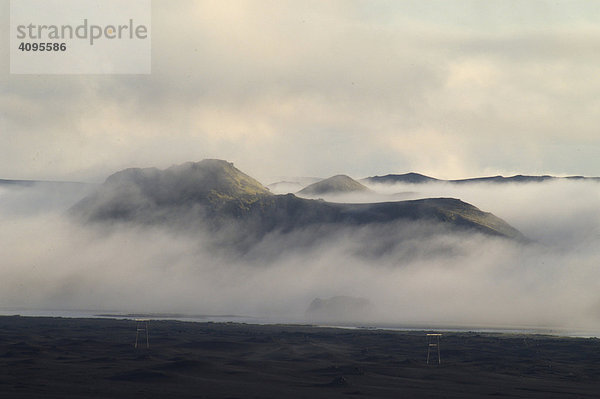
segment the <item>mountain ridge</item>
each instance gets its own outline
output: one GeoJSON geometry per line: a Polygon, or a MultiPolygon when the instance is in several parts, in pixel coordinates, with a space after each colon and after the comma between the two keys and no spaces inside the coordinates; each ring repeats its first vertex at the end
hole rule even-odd
{"type": "Polygon", "coordinates": [[[507,177],[499,175],[495,176],[480,177],[461,179],[440,179],[413,172],[402,174],[389,174],[381,176],[372,176],[360,180],[369,183],[385,184],[402,183],[419,184],[435,182],[458,184],[483,183],[523,183],[540,182],[560,180],[579,180],[600,181],[600,177],[570,176],[563,177],[548,175],[525,175],[519,174],[507,177]]]}
{"type": "Polygon", "coordinates": [[[406,201],[355,204],[335,203],[298,197],[292,194],[274,195],[257,181],[234,167],[232,163],[218,160],[206,160],[174,166],[163,170],[153,168],[141,169],[137,168],[127,169],[111,175],[95,192],[81,200],[71,208],[71,213],[85,222],[122,222],[148,224],[162,224],[179,227],[186,226],[192,231],[202,227],[214,232],[228,230],[230,242],[242,242],[248,247],[270,233],[287,233],[309,228],[319,231],[335,231],[341,228],[354,228],[364,226],[379,226],[397,222],[424,223],[436,223],[451,229],[463,231],[475,231],[485,234],[524,241],[523,235],[498,217],[457,199],[451,198],[434,198],[406,201]]]}

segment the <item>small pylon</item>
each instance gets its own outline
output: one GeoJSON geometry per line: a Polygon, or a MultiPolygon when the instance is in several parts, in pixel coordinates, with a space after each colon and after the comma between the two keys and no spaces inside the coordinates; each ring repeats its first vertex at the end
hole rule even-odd
{"type": "Polygon", "coordinates": [[[432,334],[427,334],[428,347],[427,356],[427,364],[430,364],[430,357],[432,350],[434,353],[437,349],[438,361],[438,365],[441,365],[440,340],[442,334],[436,333],[430,333],[432,334]]]}
{"type": "Polygon", "coordinates": [[[145,334],[146,338],[146,348],[149,348],[149,338],[148,331],[149,323],[150,319],[135,319],[136,323],[136,339],[134,347],[137,348],[139,343],[140,333],[145,334]]]}

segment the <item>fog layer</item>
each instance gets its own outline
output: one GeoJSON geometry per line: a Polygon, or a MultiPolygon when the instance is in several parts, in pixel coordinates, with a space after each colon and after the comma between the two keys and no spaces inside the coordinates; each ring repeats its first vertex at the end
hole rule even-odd
{"type": "MultiPolygon", "coordinates": [[[[387,233],[382,229],[380,241],[372,242],[373,232],[367,228],[343,229],[331,233],[326,240],[310,241],[311,231],[307,230],[284,235],[270,233],[244,256],[215,250],[200,229],[193,234],[160,227],[97,224],[83,225],[66,216],[65,212],[72,203],[72,197],[48,203],[47,187],[0,188],[0,241],[2,245],[2,261],[0,271],[0,302],[4,308],[71,309],[130,312],[172,312],[198,314],[230,314],[303,320],[308,306],[317,297],[349,296],[368,300],[373,310],[353,321],[404,324],[436,324],[512,326],[518,325],[600,329],[600,293],[597,289],[600,273],[600,184],[589,182],[553,182],[549,183],[509,185],[415,185],[374,187],[381,201],[393,193],[410,192],[412,197],[453,196],[493,213],[520,230],[534,242],[527,244],[475,234],[446,232],[433,225],[398,223],[384,227],[404,237],[398,242],[386,242],[387,233]],[[371,256],[371,250],[382,245],[388,248],[382,255],[371,256]]],[[[332,314],[331,321],[342,321],[349,316],[332,314]]]]}

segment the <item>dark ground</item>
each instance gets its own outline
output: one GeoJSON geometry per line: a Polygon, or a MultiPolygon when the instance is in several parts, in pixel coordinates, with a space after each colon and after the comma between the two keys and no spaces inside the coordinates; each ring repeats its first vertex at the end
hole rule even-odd
{"type": "Polygon", "coordinates": [[[319,328],[304,326],[273,326],[155,321],[150,322],[150,348],[135,349],[136,322],[129,320],[47,318],[0,317],[0,398],[7,398],[375,398],[476,398],[489,396],[519,398],[600,398],[600,340],[531,335],[468,333],[445,333],[441,340],[442,366],[426,366],[427,341],[424,332],[405,332],[319,328]]]}

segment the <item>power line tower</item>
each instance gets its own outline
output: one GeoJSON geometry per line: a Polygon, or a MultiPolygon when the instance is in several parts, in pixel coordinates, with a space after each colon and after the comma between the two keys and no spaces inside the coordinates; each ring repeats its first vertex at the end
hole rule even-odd
{"type": "Polygon", "coordinates": [[[427,350],[427,364],[430,364],[431,354],[437,352],[438,361],[438,365],[442,364],[441,363],[440,344],[440,339],[443,334],[435,333],[431,333],[427,335],[428,352],[427,350]]]}
{"type": "Polygon", "coordinates": [[[135,319],[136,323],[136,335],[135,348],[138,348],[140,333],[141,333],[143,340],[143,336],[145,333],[146,341],[146,348],[149,348],[149,340],[148,331],[149,323],[150,319],[135,319]]]}

